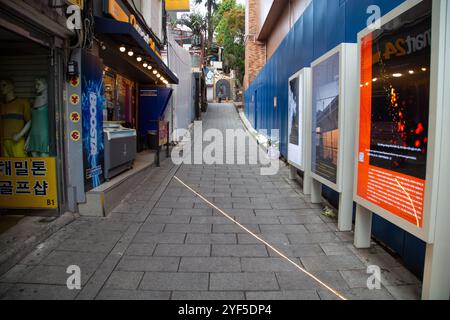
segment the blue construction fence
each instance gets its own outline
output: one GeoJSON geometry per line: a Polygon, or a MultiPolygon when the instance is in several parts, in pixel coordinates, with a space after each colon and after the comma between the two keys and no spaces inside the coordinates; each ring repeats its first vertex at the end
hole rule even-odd
{"type": "MultiPolygon", "coordinates": [[[[287,159],[288,139],[287,135],[288,129],[288,79],[299,70],[310,66],[312,62],[342,43],[357,43],[357,34],[367,26],[367,21],[370,16],[367,12],[368,6],[375,5],[380,7],[382,16],[406,1],[404,0],[313,0],[284,39],[276,51],[263,68],[245,93],[245,114],[256,130],[267,130],[276,129],[280,130],[280,144],[281,154],[287,159]],[[274,106],[274,97],[277,97],[277,107],[274,106]]],[[[421,278],[423,273],[425,254],[425,243],[376,215],[373,222],[373,234],[401,256],[407,268],[421,278]]],[[[324,193],[332,203],[338,196],[335,192],[325,188],[324,193]]]]}

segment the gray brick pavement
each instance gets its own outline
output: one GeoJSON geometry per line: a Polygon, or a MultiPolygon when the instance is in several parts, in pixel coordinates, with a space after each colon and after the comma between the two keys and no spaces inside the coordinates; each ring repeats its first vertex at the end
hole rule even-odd
{"type": "MultiPolygon", "coordinates": [[[[0,277],[0,299],[74,299],[199,300],[220,299],[276,300],[280,299],[299,300],[336,299],[332,293],[280,257],[240,227],[234,224],[172,178],[175,174],[227,213],[329,285],[351,299],[413,299],[418,297],[420,281],[401,266],[398,261],[376,245],[370,250],[356,250],[352,245],[353,233],[337,232],[335,221],[321,216],[321,205],[312,205],[296,183],[288,179],[289,169],[283,166],[277,176],[260,176],[258,165],[186,165],[176,167],[168,160],[162,162],[162,168],[154,168],[114,211],[107,219],[80,218],[48,239],[8,272],[0,277]],[[71,291],[66,288],[66,267],[74,263],[82,268],[82,291],[71,291]],[[382,266],[382,290],[369,291],[366,287],[366,266],[371,264],[382,266]]],[[[203,123],[204,129],[212,128],[225,129],[242,127],[232,105],[211,105],[203,123]]]]}

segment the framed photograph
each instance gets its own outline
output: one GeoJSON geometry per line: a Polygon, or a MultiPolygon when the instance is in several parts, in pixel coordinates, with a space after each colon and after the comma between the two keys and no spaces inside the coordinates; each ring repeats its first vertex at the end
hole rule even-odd
{"type": "Polygon", "coordinates": [[[306,147],[307,131],[306,126],[308,122],[309,115],[307,107],[310,83],[310,68],[305,68],[295,74],[289,79],[288,90],[288,162],[293,166],[300,170],[305,171],[306,156],[307,152],[306,147]]]}
{"type": "Polygon", "coordinates": [[[342,44],[312,63],[311,71],[312,75],[311,116],[311,174],[314,179],[338,192],[342,192],[344,179],[350,178],[353,182],[353,170],[347,170],[348,164],[353,168],[353,157],[347,155],[354,152],[354,131],[355,127],[353,119],[356,106],[354,95],[354,87],[356,79],[354,75],[357,48],[356,44],[342,44]]]}
{"type": "Polygon", "coordinates": [[[381,28],[376,30],[366,29],[359,34],[359,53],[360,81],[358,139],[355,170],[356,176],[355,200],[356,202],[423,240],[429,242],[433,239],[430,232],[434,219],[431,211],[434,169],[432,165],[437,128],[435,115],[440,106],[436,106],[436,89],[432,79],[437,79],[437,70],[432,67],[438,65],[438,61],[433,61],[432,49],[434,45],[439,43],[439,31],[443,22],[433,18],[440,5],[440,1],[422,0],[410,0],[398,7],[381,19],[381,28]]]}
{"type": "Polygon", "coordinates": [[[313,67],[312,120],[313,118],[312,147],[312,172],[336,185],[337,183],[339,139],[339,92],[340,84],[339,80],[340,70],[340,62],[339,64],[340,53],[336,52],[327,59],[313,67]]]}

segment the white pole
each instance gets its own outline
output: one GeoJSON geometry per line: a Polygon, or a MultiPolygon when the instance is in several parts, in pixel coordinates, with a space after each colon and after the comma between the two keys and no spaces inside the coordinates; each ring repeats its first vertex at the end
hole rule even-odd
{"type": "Polygon", "coordinates": [[[361,249],[370,248],[371,244],[372,219],[372,212],[358,204],[356,206],[356,210],[355,231],[354,244],[356,248],[361,249]]]}
{"type": "Polygon", "coordinates": [[[318,204],[322,203],[322,184],[318,181],[314,179],[312,179],[311,188],[311,202],[314,204],[318,204]]]}

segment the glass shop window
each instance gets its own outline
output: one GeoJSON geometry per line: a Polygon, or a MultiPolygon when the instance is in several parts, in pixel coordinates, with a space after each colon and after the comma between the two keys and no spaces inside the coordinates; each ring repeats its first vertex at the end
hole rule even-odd
{"type": "Polygon", "coordinates": [[[105,106],[105,121],[110,122],[119,123],[128,128],[135,128],[135,86],[134,82],[117,73],[106,67],[104,71],[104,84],[105,106]]]}
{"type": "Polygon", "coordinates": [[[62,87],[53,81],[51,70],[51,53],[49,49],[5,29],[0,28],[0,197],[0,210],[13,209],[56,209],[58,205],[56,174],[56,131],[55,92],[62,92],[62,87]]]}

